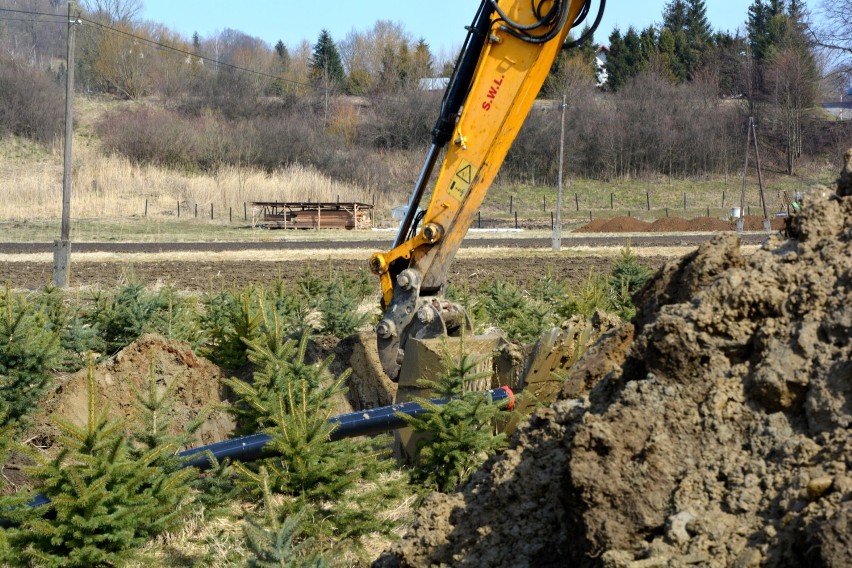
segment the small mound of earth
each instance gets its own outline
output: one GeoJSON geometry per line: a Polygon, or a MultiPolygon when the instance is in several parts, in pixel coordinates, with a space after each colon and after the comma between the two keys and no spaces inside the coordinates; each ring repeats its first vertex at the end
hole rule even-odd
{"type": "MultiPolygon", "coordinates": [[[[743,256],[736,234],[722,234],[684,259],[665,265],[636,298],[638,314],[632,323],[607,333],[571,370],[563,395],[549,408],[537,411],[512,439],[509,450],[487,462],[457,494],[433,494],[426,499],[409,534],[375,562],[374,566],[655,567],[695,566],[852,567],[852,433],[852,197],[810,193],[801,214],[788,220],[788,239],[773,235],[754,255],[743,256]]],[[[852,172],[852,151],[846,171],[852,172]]]]}
{"type": "Polygon", "coordinates": [[[699,231],[703,232],[730,231],[736,228],[731,222],[720,219],[709,217],[703,217],[691,219],[686,219],[673,217],[659,219],[650,224],[649,232],[684,232],[699,231]]]}
{"type": "MultiPolygon", "coordinates": [[[[132,419],[136,410],[133,404],[137,393],[147,393],[151,371],[155,372],[157,388],[163,391],[175,380],[179,381],[172,404],[171,415],[173,433],[182,432],[206,406],[220,404],[227,400],[227,391],[221,382],[222,372],[218,366],[194,354],[189,344],[170,340],[156,334],[148,334],[142,336],[114,356],[95,367],[94,372],[97,390],[97,409],[107,408],[111,419],[132,419]]],[[[40,446],[50,449],[58,433],[51,423],[51,418],[58,417],[79,425],[85,425],[88,417],[87,372],[85,369],[59,381],[53,393],[46,398],[34,419],[36,426],[30,435],[37,437],[40,446]]],[[[235,427],[232,417],[221,409],[214,409],[195,435],[196,445],[214,443],[230,437],[235,427]]]]}
{"type": "MultiPolygon", "coordinates": [[[[659,219],[651,223],[646,222],[630,217],[621,216],[608,219],[596,219],[585,225],[574,230],[575,233],[629,233],[652,232],[719,232],[736,230],[736,221],[731,221],[710,217],[700,217],[689,219],[677,217],[668,217],[659,219]]],[[[764,231],[764,219],[760,216],[744,216],[744,231],[764,231]]],[[[782,231],[785,226],[785,217],[772,217],[770,221],[772,231],[782,231]]]]}
{"type": "Polygon", "coordinates": [[[597,232],[608,233],[631,232],[647,232],[650,224],[632,217],[622,216],[607,219],[595,219],[588,224],[575,230],[574,232],[581,233],[588,233],[597,232]]]}

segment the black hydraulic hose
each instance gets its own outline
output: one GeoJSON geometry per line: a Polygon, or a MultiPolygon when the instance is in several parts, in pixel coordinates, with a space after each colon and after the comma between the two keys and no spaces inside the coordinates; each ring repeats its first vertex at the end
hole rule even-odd
{"type": "Polygon", "coordinates": [[[488,36],[493,10],[488,0],[483,0],[472,24],[468,28],[468,34],[449,83],[443,97],[439,116],[432,130],[432,144],[410,199],[407,212],[401,224],[394,245],[394,249],[405,242],[414,226],[414,220],[441,150],[452,138],[461,108],[470,90],[473,81],[475,70],[488,36]]]}
{"type": "MultiPolygon", "coordinates": [[[[567,43],[563,46],[563,49],[571,49],[579,46],[588,39],[592,37],[594,33],[598,28],[605,10],[606,0],[600,0],[599,10],[595,20],[584,35],[574,41],[567,43]]],[[[585,19],[585,13],[582,19],[580,17],[574,26],[578,25],[581,21],[585,19]]],[[[588,1],[585,6],[587,11],[592,0],[588,1]]]]}
{"type": "MultiPolygon", "coordinates": [[[[329,424],[336,425],[328,440],[334,441],[350,437],[374,435],[406,426],[406,421],[401,415],[416,417],[430,411],[418,402],[407,402],[399,404],[334,416],[328,419],[329,424]]],[[[180,468],[194,467],[200,470],[211,469],[214,457],[217,463],[227,459],[249,462],[273,455],[266,448],[271,436],[261,433],[241,437],[186,450],[176,455],[181,458],[190,458],[182,461],[180,468]]],[[[507,401],[506,410],[514,407],[514,394],[508,385],[481,393],[484,398],[496,403],[507,401]]],[[[49,505],[50,499],[39,493],[27,505],[32,508],[49,505]]],[[[430,399],[430,403],[438,405],[446,404],[450,399],[430,399]]],[[[0,518],[0,527],[6,528],[13,525],[9,520],[0,518]]]]}

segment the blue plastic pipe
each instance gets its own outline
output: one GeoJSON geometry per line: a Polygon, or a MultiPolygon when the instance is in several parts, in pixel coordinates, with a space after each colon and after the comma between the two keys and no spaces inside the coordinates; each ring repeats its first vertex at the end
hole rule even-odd
{"type": "MultiPolygon", "coordinates": [[[[420,404],[413,401],[374,409],[349,413],[330,417],[328,422],[336,426],[329,437],[331,441],[351,437],[373,435],[404,427],[406,422],[402,415],[416,417],[429,411],[420,404]]],[[[254,461],[270,455],[264,448],[270,440],[269,435],[260,433],[224,441],[183,451],[176,455],[183,458],[193,458],[184,461],[182,467],[195,467],[201,470],[209,469],[212,465],[211,456],[219,462],[225,459],[247,462],[254,461]]],[[[508,409],[514,405],[514,395],[508,386],[498,388],[483,392],[483,396],[494,402],[509,401],[508,409]]],[[[439,405],[446,404],[449,399],[431,399],[431,403],[439,405]]]]}
{"type": "MultiPolygon", "coordinates": [[[[430,412],[417,402],[408,402],[379,408],[333,416],[327,421],[336,426],[329,437],[331,441],[351,437],[373,435],[404,427],[406,422],[402,415],[414,417],[430,412]]],[[[264,448],[271,439],[267,434],[254,434],[186,450],[176,455],[188,459],[181,464],[182,468],[195,467],[201,470],[211,469],[214,457],[218,462],[227,459],[249,462],[273,455],[264,448]]],[[[507,386],[482,392],[483,397],[493,402],[507,401],[506,410],[514,407],[514,392],[507,386]]],[[[27,505],[34,508],[50,504],[50,499],[39,493],[27,505]]],[[[450,399],[432,399],[428,402],[438,405],[446,404],[450,399]]],[[[11,525],[6,519],[0,518],[0,527],[7,527],[11,525]]]]}

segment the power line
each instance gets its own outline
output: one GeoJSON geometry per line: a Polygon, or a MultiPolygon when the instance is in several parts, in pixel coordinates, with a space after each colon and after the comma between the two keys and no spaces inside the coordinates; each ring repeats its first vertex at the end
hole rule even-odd
{"type": "Polygon", "coordinates": [[[21,22],[25,22],[45,24],[66,24],[65,20],[57,20],[53,21],[40,19],[14,18],[0,17],[0,21],[8,22],[10,21],[21,22]]]}
{"type": "Polygon", "coordinates": [[[9,8],[0,8],[0,12],[7,12],[21,14],[29,15],[46,16],[55,17],[66,18],[66,14],[49,13],[24,10],[13,9],[9,8]]]}

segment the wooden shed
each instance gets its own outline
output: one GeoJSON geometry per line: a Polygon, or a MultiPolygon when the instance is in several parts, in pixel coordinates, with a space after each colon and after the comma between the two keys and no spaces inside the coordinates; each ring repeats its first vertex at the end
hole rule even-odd
{"type": "Polygon", "coordinates": [[[369,229],[373,227],[373,206],[369,204],[353,202],[320,202],[316,203],[306,202],[253,202],[252,206],[261,209],[263,218],[262,224],[269,229],[369,229]]]}

